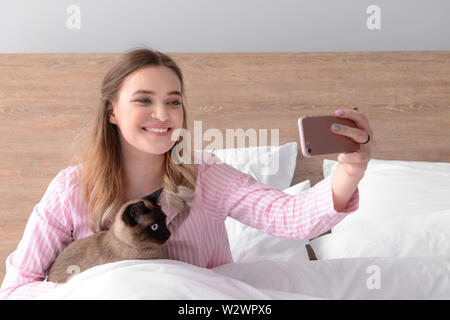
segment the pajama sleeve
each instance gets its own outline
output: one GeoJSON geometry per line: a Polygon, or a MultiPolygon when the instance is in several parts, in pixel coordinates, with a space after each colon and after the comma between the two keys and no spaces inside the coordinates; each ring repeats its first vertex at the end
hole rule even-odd
{"type": "Polygon", "coordinates": [[[0,298],[5,299],[34,299],[55,287],[56,283],[52,282],[46,281],[46,276],[48,269],[53,262],[59,252],[72,241],[71,232],[72,227],[69,213],[66,207],[64,189],[64,171],[61,171],[50,183],[42,199],[34,208],[29,218],[25,228],[24,233],[16,249],[6,258],[6,273],[0,291],[0,298]]]}
{"type": "Polygon", "coordinates": [[[215,215],[217,221],[224,221],[229,216],[245,224],[277,237],[295,239],[306,239],[315,237],[329,230],[347,215],[359,208],[359,189],[356,190],[342,212],[337,212],[334,208],[332,193],[331,176],[319,182],[311,188],[296,195],[289,195],[279,190],[257,181],[250,175],[243,173],[224,163],[212,163],[214,164],[202,165],[199,170],[197,181],[198,195],[204,209],[210,214],[215,215]]]}

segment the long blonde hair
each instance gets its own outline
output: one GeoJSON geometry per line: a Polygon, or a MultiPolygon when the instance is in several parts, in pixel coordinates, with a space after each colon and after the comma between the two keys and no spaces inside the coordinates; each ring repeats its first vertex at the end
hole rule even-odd
{"type": "MultiPolygon", "coordinates": [[[[77,173],[84,198],[88,206],[88,211],[91,231],[96,232],[108,229],[108,225],[123,204],[125,175],[124,168],[121,163],[121,148],[117,126],[113,125],[108,121],[111,107],[111,101],[115,101],[118,96],[122,83],[128,75],[144,67],[153,66],[165,66],[173,70],[179,78],[181,85],[183,116],[182,128],[187,129],[187,121],[185,107],[186,103],[185,99],[183,78],[181,70],[172,58],[165,54],[145,47],[141,47],[127,51],[122,55],[104,77],[101,88],[101,100],[96,110],[88,138],[88,144],[84,151],[74,156],[71,160],[80,164],[77,168],[77,173]]],[[[169,206],[179,213],[194,205],[193,201],[198,167],[194,164],[174,163],[170,154],[173,148],[165,153],[165,163],[162,174],[162,180],[163,194],[169,206]]]]}

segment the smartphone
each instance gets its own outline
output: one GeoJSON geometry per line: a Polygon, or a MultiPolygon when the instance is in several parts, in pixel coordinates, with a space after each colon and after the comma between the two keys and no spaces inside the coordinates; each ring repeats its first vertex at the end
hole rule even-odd
{"type": "Polygon", "coordinates": [[[360,147],[360,145],[347,137],[336,134],[331,129],[331,125],[334,123],[345,125],[351,127],[357,127],[353,120],[339,118],[333,115],[329,116],[306,116],[298,119],[302,154],[306,157],[320,156],[329,154],[353,152],[358,151],[360,147]]]}

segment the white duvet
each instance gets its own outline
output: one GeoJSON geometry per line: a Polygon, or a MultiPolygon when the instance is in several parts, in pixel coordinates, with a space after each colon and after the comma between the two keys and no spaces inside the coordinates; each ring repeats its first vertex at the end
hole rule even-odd
{"type": "Polygon", "coordinates": [[[427,258],[354,258],[314,261],[279,262],[265,261],[242,263],[232,263],[211,269],[200,268],[183,262],[172,260],[130,260],[97,266],[74,276],[65,284],[42,296],[41,299],[203,299],[211,300],[222,299],[226,300],[235,299],[450,299],[450,255],[427,258]]]}

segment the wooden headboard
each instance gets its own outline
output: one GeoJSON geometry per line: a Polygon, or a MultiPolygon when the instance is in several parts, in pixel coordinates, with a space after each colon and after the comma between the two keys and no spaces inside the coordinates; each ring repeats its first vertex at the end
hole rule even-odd
{"type": "MultiPolygon", "coordinates": [[[[450,51],[408,52],[291,53],[169,53],[181,66],[185,78],[189,129],[193,128],[193,120],[203,120],[203,131],[218,127],[225,135],[225,129],[251,128],[280,129],[280,144],[295,141],[299,142],[297,120],[302,115],[332,114],[336,109],[357,107],[366,114],[372,126],[377,147],[372,158],[450,162],[450,51]]],[[[119,54],[0,54],[0,146],[1,150],[0,165],[0,280],[4,277],[6,256],[15,249],[22,236],[26,222],[36,203],[40,200],[53,177],[62,169],[69,165],[73,150],[70,146],[74,136],[86,123],[99,99],[100,84],[104,75],[119,54]]],[[[293,184],[309,178],[314,184],[322,179],[322,158],[306,159],[299,152],[293,184]]]]}

